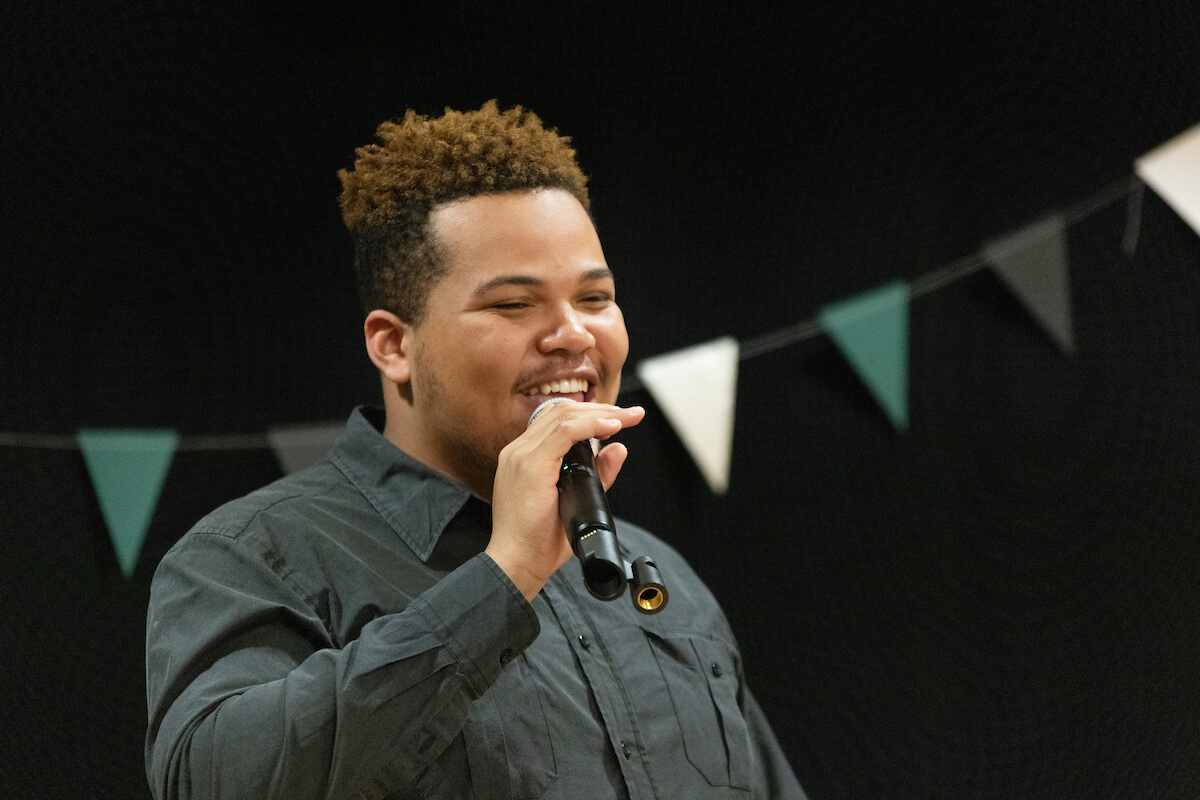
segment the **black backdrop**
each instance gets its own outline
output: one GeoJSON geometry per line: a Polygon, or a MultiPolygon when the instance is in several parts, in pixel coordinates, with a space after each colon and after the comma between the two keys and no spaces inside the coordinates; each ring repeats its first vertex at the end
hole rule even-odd
{"type": "MultiPolygon", "coordinates": [[[[493,3],[297,5],[290,11],[103,0],[85,5],[9,3],[0,22],[0,386],[0,432],[70,436],[79,426],[175,427],[187,437],[262,433],[269,425],[338,419],[379,392],[365,356],[336,203],[336,174],[381,121],[405,111],[522,103],[573,138],[592,181],[594,209],[634,342],[630,362],[727,334],[745,340],[812,317],[819,306],[895,279],[923,276],[1048,211],[1072,205],[1130,176],[1132,159],[1200,120],[1200,6],[1184,0],[1144,5],[1117,2],[821,3],[784,12],[727,3],[537,5],[493,3]]],[[[624,437],[633,455],[611,499],[618,513],[653,527],[685,553],[722,599],[743,646],[751,681],[812,798],[1194,798],[1200,795],[1200,591],[1198,238],[1149,191],[1135,256],[1121,253],[1127,209],[1117,201],[1068,230],[1078,353],[1061,355],[993,276],[981,272],[914,300],[911,312],[911,431],[898,435],[826,338],[815,339],[742,362],[730,493],[713,498],[659,413],[624,437]]],[[[7,798],[143,798],[143,611],[152,569],[167,547],[205,511],[280,474],[264,448],[186,449],[176,454],[135,575],[122,578],[78,450],[12,445],[0,446],[0,597],[3,619],[0,787],[7,798]]]]}

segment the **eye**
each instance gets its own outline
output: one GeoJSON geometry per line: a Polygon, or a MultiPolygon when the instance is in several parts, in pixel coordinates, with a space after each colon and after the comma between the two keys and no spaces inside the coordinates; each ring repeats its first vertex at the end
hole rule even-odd
{"type": "Polygon", "coordinates": [[[500,310],[519,310],[528,307],[528,304],[522,301],[511,301],[507,302],[494,304],[492,307],[500,310]]]}

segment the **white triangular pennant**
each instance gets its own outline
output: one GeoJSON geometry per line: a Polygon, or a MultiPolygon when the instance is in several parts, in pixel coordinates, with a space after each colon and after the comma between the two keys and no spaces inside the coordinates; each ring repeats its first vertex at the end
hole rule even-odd
{"type": "Polygon", "coordinates": [[[1135,161],[1135,173],[1149,185],[1196,231],[1200,234],[1200,124],[1172,139],[1135,161]]]}
{"type": "Polygon", "coordinates": [[[697,346],[643,360],[637,366],[637,373],[693,458],[714,493],[720,495],[727,491],[729,483],[739,347],[734,337],[724,337],[697,346]]]}
{"type": "Polygon", "coordinates": [[[291,474],[317,463],[325,456],[345,427],[344,421],[315,424],[271,427],[267,433],[267,438],[279,464],[284,474],[291,474]]]}
{"type": "Polygon", "coordinates": [[[989,243],[982,248],[983,257],[990,262],[994,270],[1042,327],[1063,351],[1069,353],[1074,352],[1073,321],[1067,254],[1065,220],[1056,213],[989,243]]]}

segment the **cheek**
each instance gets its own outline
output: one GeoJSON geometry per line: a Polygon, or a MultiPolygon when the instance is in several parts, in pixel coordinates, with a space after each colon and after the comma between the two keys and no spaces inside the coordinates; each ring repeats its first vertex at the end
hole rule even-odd
{"type": "Polygon", "coordinates": [[[525,350],[511,337],[507,337],[488,330],[476,330],[467,332],[450,345],[450,349],[455,350],[462,374],[476,389],[508,393],[519,374],[525,350]]]}
{"type": "Polygon", "coordinates": [[[425,383],[436,388],[442,402],[450,401],[465,408],[470,408],[472,395],[478,394],[488,383],[489,349],[483,338],[476,333],[459,329],[436,329],[431,327],[426,333],[426,337],[415,359],[420,368],[423,381],[418,379],[414,384],[425,383]]]}
{"type": "Polygon", "coordinates": [[[629,349],[628,337],[622,316],[618,312],[613,319],[598,332],[598,344],[604,353],[611,369],[620,369],[626,359],[629,349]]]}

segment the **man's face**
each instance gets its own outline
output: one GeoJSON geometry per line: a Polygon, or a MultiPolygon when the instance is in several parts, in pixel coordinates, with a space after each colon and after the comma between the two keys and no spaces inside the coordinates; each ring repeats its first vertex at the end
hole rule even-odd
{"type": "Polygon", "coordinates": [[[431,229],[448,254],[449,270],[431,289],[422,323],[412,333],[412,416],[402,446],[412,455],[489,497],[499,451],[525,430],[532,410],[552,396],[613,404],[618,394],[621,370],[629,349],[622,313],[616,303],[614,283],[593,225],[579,202],[564,190],[539,190],[472,197],[437,208],[431,216],[431,229]]]}

